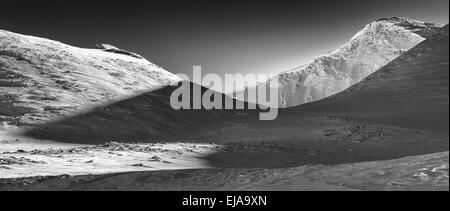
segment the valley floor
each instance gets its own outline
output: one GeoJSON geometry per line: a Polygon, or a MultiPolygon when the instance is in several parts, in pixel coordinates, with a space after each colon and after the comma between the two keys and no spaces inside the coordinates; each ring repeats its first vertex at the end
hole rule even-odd
{"type": "Polygon", "coordinates": [[[170,143],[160,144],[127,144],[114,142],[98,145],[62,144],[60,143],[32,140],[21,137],[16,137],[12,140],[10,135],[9,139],[1,140],[0,145],[0,178],[20,178],[42,176],[71,175],[104,174],[122,172],[168,170],[198,168],[206,168],[207,164],[199,158],[215,151],[220,146],[215,144],[170,143]]]}
{"type": "MultiPolygon", "coordinates": [[[[295,140],[279,138],[280,139],[251,140],[251,131],[244,134],[242,139],[227,137],[230,143],[211,139],[211,143],[186,141],[182,143],[122,143],[114,142],[98,145],[66,144],[28,139],[4,130],[1,134],[0,143],[0,190],[445,190],[449,190],[449,170],[448,135],[381,125],[365,124],[333,117],[321,117],[317,119],[305,121],[305,125],[312,125],[302,132],[306,137],[295,140]]],[[[268,135],[274,133],[267,128],[268,135]]],[[[293,129],[283,126],[282,129],[293,129]]],[[[261,129],[254,132],[260,133],[261,129]]]]}
{"type": "Polygon", "coordinates": [[[317,165],[283,169],[208,169],[161,171],[155,171],[98,175],[42,177],[11,179],[0,179],[0,190],[75,190],[80,191],[97,190],[155,190],[159,191],[190,190],[206,191],[215,190],[228,190],[259,191],[263,190],[284,191],[302,190],[307,191],[325,190],[332,191],[368,191],[372,190],[381,191],[402,191],[406,190],[423,191],[449,191],[449,185],[448,170],[449,152],[440,153],[409,157],[394,160],[325,166],[317,165]]]}

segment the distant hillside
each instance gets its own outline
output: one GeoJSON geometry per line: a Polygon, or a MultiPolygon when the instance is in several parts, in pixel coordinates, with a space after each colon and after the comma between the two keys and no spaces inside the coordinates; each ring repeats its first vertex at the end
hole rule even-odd
{"type": "MultiPolygon", "coordinates": [[[[387,18],[378,20],[368,25],[360,31],[346,44],[332,53],[318,57],[309,63],[290,71],[279,74],[279,107],[291,107],[316,101],[338,93],[359,82],[377,70],[390,62],[422,41],[429,35],[433,33],[441,27],[435,24],[421,22],[404,18],[387,18]]],[[[253,86],[241,91],[247,93],[249,89],[254,89],[257,87],[253,86]]],[[[267,86],[264,82],[258,86],[267,86]]]]}
{"type": "Polygon", "coordinates": [[[426,40],[384,67],[360,83],[341,93],[324,100],[306,105],[291,110],[314,111],[353,118],[391,124],[406,127],[448,132],[449,124],[449,45],[448,24],[437,33],[431,36],[426,40]]]}

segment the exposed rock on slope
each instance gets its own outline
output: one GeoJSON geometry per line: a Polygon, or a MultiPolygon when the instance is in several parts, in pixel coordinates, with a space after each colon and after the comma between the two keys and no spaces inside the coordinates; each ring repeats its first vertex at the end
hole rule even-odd
{"type": "Polygon", "coordinates": [[[138,55],[110,46],[102,45],[102,49],[87,49],[74,47],[58,42],[46,39],[21,35],[6,31],[0,30],[0,121],[21,124],[35,123],[49,120],[92,107],[157,89],[179,81],[178,77],[151,63],[138,55]]]}
{"type": "MultiPolygon", "coordinates": [[[[357,83],[391,61],[421,42],[428,35],[439,29],[438,25],[401,18],[391,18],[387,19],[381,19],[368,25],[354,36],[349,42],[337,50],[327,55],[318,57],[311,62],[296,69],[279,74],[279,107],[290,107],[307,103],[319,100],[335,94],[348,88],[352,85],[357,83]]],[[[255,89],[255,87],[250,87],[242,92],[248,92],[248,89],[255,89]]],[[[262,84],[258,86],[264,86],[267,84],[262,84]]]]}
{"type": "Polygon", "coordinates": [[[384,18],[377,20],[380,21],[389,22],[395,24],[413,32],[420,35],[421,36],[426,38],[433,35],[437,33],[439,33],[441,25],[440,27],[439,25],[432,23],[428,23],[414,20],[406,18],[394,17],[390,18],[384,18]]]}
{"type": "Polygon", "coordinates": [[[108,52],[121,54],[126,55],[140,59],[144,59],[145,58],[135,53],[130,52],[122,49],[120,49],[114,46],[107,44],[99,44],[95,46],[98,49],[108,52]]]}

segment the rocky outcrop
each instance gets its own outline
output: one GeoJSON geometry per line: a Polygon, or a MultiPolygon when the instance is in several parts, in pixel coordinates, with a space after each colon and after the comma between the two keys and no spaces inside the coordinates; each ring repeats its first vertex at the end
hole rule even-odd
{"type": "Polygon", "coordinates": [[[97,49],[104,50],[102,51],[114,53],[121,54],[129,56],[140,59],[145,59],[142,56],[135,53],[124,50],[108,44],[98,44],[94,47],[97,49]]]}

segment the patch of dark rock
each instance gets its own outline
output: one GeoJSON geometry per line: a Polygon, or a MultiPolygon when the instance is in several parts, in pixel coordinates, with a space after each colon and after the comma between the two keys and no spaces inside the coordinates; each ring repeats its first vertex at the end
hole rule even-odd
{"type": "Polygon", "coordinates": [[[51,113],[60,113],[58,112],[64,109],[61,108],[49,106],[45,106],[43,110],[51,113]]]}
{"type": "Polygon", "coordinates": [[[57,177],[40,176],[36,176],[38,177],[22,178],[18,178],[4,179],[0,179],[0,188],[7,190],[9,186],[10,187],[21,187],[38,183],[48,179],[55,178],[57,177]]]}
{"type": "Polygon", "coordinates": [[[22,106],[18,106],[11,103],[0,104],[0,115],[10,117],[14,117],[23,116],[26,114],[28,114],[35,113],[36,109],[28,107],[22,106]]]}
{"type": "Polygon", "coordinates": [[[106,52],[114,53],[119,54],[121,54],[129,56],[140,59],[141,59],[145,58],[135,53],[132,53],[132,52],[117,48],[117,47],[107,44],[96,44],[94,48],[102,50],[106,52]]]}
{"type": "Polygon", "coordinates": [[[324,135],[328,137],[339,135],[339,132],[337,130],[331,129],[333,130],[327,130],[323,131],[324,135]]]}
{"type": "Polygon", "coordinates": [[[18,61],[24,61],[28,63],[32,64],[32,61],[26,58],[22,53],[14,51],[6,50],[0,50],[0,56],[3,56],[15,58],[18,61]]]}
{"type": "Polygon", "coordinates": [[[11,156],[12,157],[4,158],[0,158],[0,165],[17,165],[34,164],[47,164],[43,161],[37,161],[22,157],[19,158],[11,156]]]}
{"type": "Polygon", "coordinates": [[[123,74],[122,73],[110,72],[112,73],[107,73],[110,75],[114,77],[123,77],[123,74]]]}
{"type": "Polygon", "coordinates": [[[56,178],[62,179],[66,179],[73,178],[73,176],[65,174],[63,175],[56,176],[58,177],[56,178]]]}
{"type": "Polygon", "coordinates": [[[57,98],[50,96],[45,96],[33,95],[26,98],[33,100],[48,101],[56,101],[57,99],[57,98]]]}
{"type": "Polygon", "coordinates": [[[24,83],[20,81],[8,80],[0,80],[0,87],[27,87],[27,84],[24,83]]]}
{"type": "Polygon", "coordinates": [[[5,68],[0,67],[0,79],[3,80],[7,80],[22,79],[26,77],[24,75],[11,71],[3,69],[5,68]]]}
{"type": "Polygon", "coordinates": [[[136,167],[140,167],[149,168],[153,168],[153,167],[145,165],[146,164],[139,163],[138,164],[134,164],[131,166],[136,167]]]}
{"type": "Polygon", "coordinates": [[[21,120],[17,118],[5,117],[0,116],[0,123],[6,123],[10,125],[23,126],[25,125],[19,121],[21,120]]]}
{"type": "Polygon", "coordinates": [[[259,143],[251,142],[234,142],[236,143],[231,143],[226,145],[225,147],[217,148],[217,150],[219,150],[223,152],[237,152],[241,151],[252,152],[273,152],[274,150],[278,151],[289,152],[304,152],[308,151],[304,147],[295,145],[277,143],[265,142],[257,142],[259,143]]]}
{"type": "Polygon", "coordinates": [[[379,130],[373,130],[365,129],[364,127],[357,125],[358,126],[353,126],[348,128],[327,130],[323,131],[324,136],[329,137],[335,139],[335,141],[339,143],[342,142],[355,142],[360,143],[375,142],[379,142],[384,140],[384,136],[385,136],[384,132],[379,130]]]}
{"type": "Polygon", "coordinates": [[[319,120],[326,121],[341,122],[353,124],[357,122],[356,121],[352,119],[347,117],[331,116],[322,116],[318,118],[319,120]]]}
{"type": "Polygon", "coordinates": [[[18,102],[18,95],[14,95],[5,93],[0,93],[0,101],[2,104],[5,103],[14,103],[18,102]]]}
{"type": "Polygon", "coordinates": [[[157,156],[154,156],[148,160],[151,162],[161,162],[162,159],[161,158],[157,156]]]}
{"type": "Polygon", "coordinates": [[[153,152],[156,150],[150,146],[143,146],[136,144],[128,144],[116,142],[109,142],[107,143],[102,145],[94,146],[95,149],[101,149],[111,151],[125,151],[144,152],[153,152]]]}
{"type": "Polygon", "coordinates": [[[67,81],[63,80],[56,80],[55,83],[62,86],[66,86],[70,87],[71,85],[71,83],[67,81]]]}

